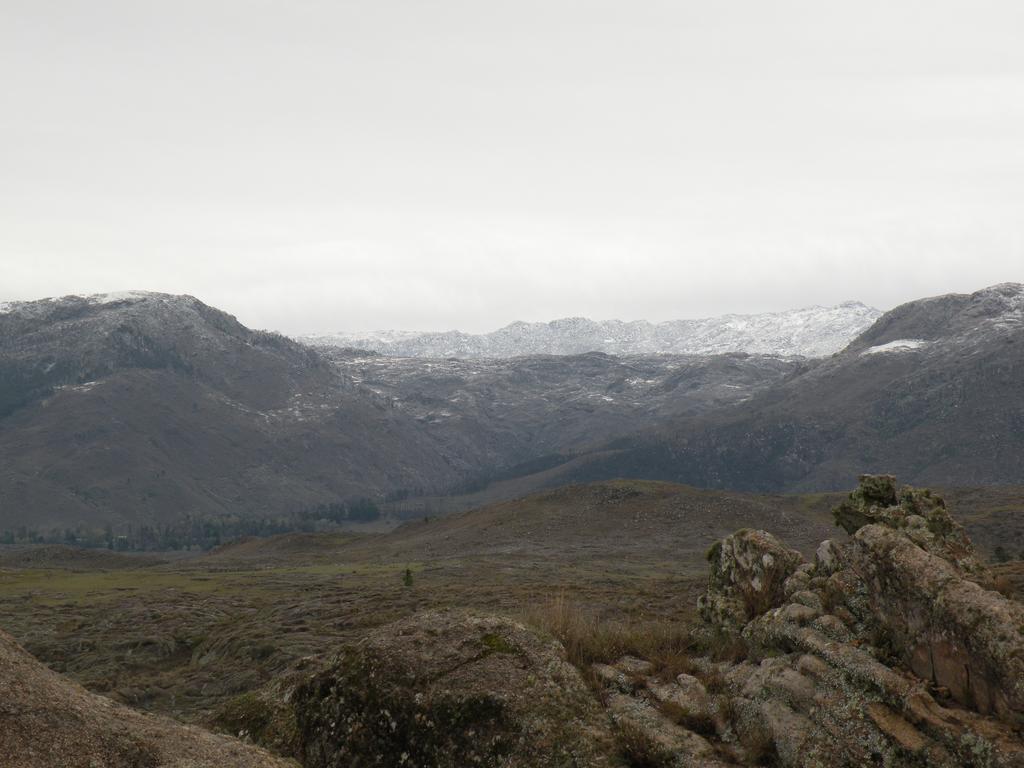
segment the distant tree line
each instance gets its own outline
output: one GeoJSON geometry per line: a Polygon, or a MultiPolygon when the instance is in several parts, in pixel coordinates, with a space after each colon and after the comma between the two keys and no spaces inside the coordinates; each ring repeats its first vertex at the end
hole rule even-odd
{"type": "Polygon", "coordinates": [[[361,498],[350,501],[322,504],[281,515],[252,517],[235,515],[207,516],[186,515],[175,522],[152,525],[130,523],[123,526],[106,525],[101,530],[83,526],[43,529],[26,526],[3,530],[0,534],[0,544],[11,546],[31,544],[62,544],[119,551],[161,551],[209,549],[242,537],[263,537],[292,532],[312,532],[338,530],[343,524],[352,522],[365,523],[380,519],[380,509],[372,499],[361,498]]]}

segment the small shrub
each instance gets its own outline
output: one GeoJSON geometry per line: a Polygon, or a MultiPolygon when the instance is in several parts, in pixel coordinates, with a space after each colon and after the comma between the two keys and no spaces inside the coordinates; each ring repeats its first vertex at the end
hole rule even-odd
{"type": "Polygon", "coordinates": [[[673,701],[665,701],[660,704],[659,708],[661,712],[676,723],[693,732],[706,736],[714,736],[716,732],[715,722],[707,713],[695,712],[673,701]]]}
{"type": "Polygon", "coordinates": [[[294,755],[297,748],[298,731],[293,711],[286,706],[276,706],[264,699],[254,692],[247,692],[236,697],[223,704],[214,717],[214,724],[235,736],[252,741],[286,755],[294,755]]]}
{"type": "Polygon", "coordinates": [[[704,632],[695,638],[693,649],[697,655],[704,655],[717,662],[727,661],[731,663],[738,663],[750,657],[750,648],[742,636],[735,632],[717,630],[704,632]]]}
{"type": "Polygon", "coordinates": [[[1008,599],[1015,599],[1016,595],[1016,590],[1012,581],[1009,577],[1004,574],[999,574],[994,579],[994,586],[995,590],[1008,599]]]}
{"type": "Polygon", "coordinates": [[[522,653],[521,649],[500,634],[492,633],[487,633],[481,639],[481,643],[488,653],[499,653],[511,655],[518,655],[522,653]]]}
{"type": "Polygon", "coordinates": [[[711,545],[705,552],[705,559],[710,563],[715,563],[718,559],[722,549],[722,541],[718,540],[711,545]]]}
{"type": "Polygon", "coordinates": [[[692,647],[688,644],[686,648],[679,648],[669,647],[664,649],[651,660],[655,666],[655,673],[666,679],[673,679],[682,674],[693,674],[694,666],[692,660],[692,647]]]}
{"type": "Polygon", "coordinates": [[[705,688],[708,692],[713,694],[718,693],[726,693],[728,689],[727,683],[723,674],[718,669],[712,669],[700,675],[701,682],[704,684],[705,688]]]}
{"type": "Polygon", "coordinates": [[[675,764],[675,756],[668,750],[653,739],[646,731],[631,723],[619,723],[617,736],[620,752],[626,763],[631,768],[669,768],[675,764]]]}
{"type": "Polygon", "coordinates": [[[754,765],[769,768],[774,768],[780,764],[777,748],[771,734],[766,730],[759,729],[745,735],[741,741],[746,750],[749,761],[754,765]]]}

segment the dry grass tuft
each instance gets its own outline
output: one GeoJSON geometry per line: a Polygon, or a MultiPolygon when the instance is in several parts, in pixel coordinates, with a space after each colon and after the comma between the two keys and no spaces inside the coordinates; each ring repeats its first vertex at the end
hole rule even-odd
{"type": "Polygon", "coordinates": [[[673,675],[690,671],[689,657],[693,644],[689,628],[677,622],[663,621],[604,621],[580,608],[560,594],[547,604],[528,611],[524,617],[526,623],[553,636],[563,644],[569,661],[585,671],[594,663],[611,663],[628,654],[653,662],[655,671],[673,675]]]}
{"type": "Polygon", "coordinates": [[[750,649],[744,639],[736,632],[729,632],[721,630],[710,632],[705,631],[695,636],[692,648],[695,655],[706,656],[716,662],[723,662],[738,663],[750,657],[750,649]]]}
{"type": "Polygon", "coordinates": [[[622,757],[630,768],[668,768],[675,765],[675,756],[663,746],[659,744],[643,729],[630,723],[620,723],[618,727],[617,740],[622,757]]]}
{"type": "Polygon", "coordinates": [[[995,590],[1008,599],[1017,599],[1016,590],[1013,581],[1007,575],[1002,574],[995,576],[994,583],[995,590]]]}

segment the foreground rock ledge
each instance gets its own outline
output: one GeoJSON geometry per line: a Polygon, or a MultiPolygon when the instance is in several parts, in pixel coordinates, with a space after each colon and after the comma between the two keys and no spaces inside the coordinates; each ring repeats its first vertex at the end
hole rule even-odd
{"type": "Polygon", "coordinates": [[[0,630],[0,764],[5,768],[297,768],[293,761],[276,758],[261,750],[229,737],[214,734],[161,717],[135,711],[88,691],[44,666],[23,650],[9,635],[0,630]]]}

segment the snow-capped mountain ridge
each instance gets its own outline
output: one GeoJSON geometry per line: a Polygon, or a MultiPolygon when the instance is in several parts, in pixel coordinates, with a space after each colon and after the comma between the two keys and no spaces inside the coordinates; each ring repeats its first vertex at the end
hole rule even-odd
{"type": "Polygon", "coordinates": [[[880,311],[855,300],[829,307],[814,306],[790,311],[749,315],[732,315],[692,320],[676,320],[657,323],[618,320],[596,321],[581,317],[562,318],[547,323],[516,321],[492,333],[470,334],[459,331],[434,332],[382,331],[310,335],[299,337],[300,341],[316,346],[351,347],[399,357],[505,358],[541,354],[563,355],[596,352],[617,355],[652,354],[686,354],[701,355],[743,353],[781,356],[824,357],[839,351],[882,315],[880,311]]]}
{"type": "Polygon", "coordinates": [[[128,290],[94,294],[74,294],[22,301],[10,301],[0,302],[0,315],[20,313],[35,314],[61,304],[76,303],[93,306],[120,304],[136,304],[144,302],[160,302],[167,303],[196,302],[195,297],[140,290],[128,290]]]}

